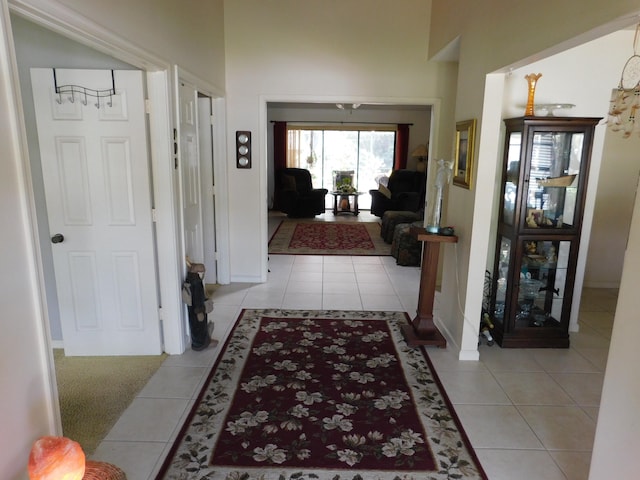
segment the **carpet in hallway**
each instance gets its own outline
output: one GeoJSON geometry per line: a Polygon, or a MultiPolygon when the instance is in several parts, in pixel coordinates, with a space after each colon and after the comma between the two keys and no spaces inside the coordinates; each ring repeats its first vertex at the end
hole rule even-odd
{"type": "Polygon", "coordinates": [[[334,222],[312,221],[299,221],[287,219],[282,221],[269,243],[269,254],[345,255],[376,255],[381,256],[390,255],[390,246],[384,242],[380,235],[380,225],[376,222],[334,222]]]}
{"type": "Polygon", "coordinates": [[[299,479],[350,480],[375,478],[380,480],[405,479],[487,479],[425,352],[419,348],[409,348],[402,337],[401,326],[409,322],[406,314],[397,312],[259,310],[243,310],[157,478],[174,479],[198,478],[219,479],[299,479]]]}

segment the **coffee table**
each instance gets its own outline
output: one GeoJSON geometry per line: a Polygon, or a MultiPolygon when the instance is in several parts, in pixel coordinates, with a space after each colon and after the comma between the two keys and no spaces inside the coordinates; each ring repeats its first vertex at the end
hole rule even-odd
{"type": "Polygon", "coordinates": [[[335,215],[344,214],[352,214],[356,216],[359,215],[358,197],[365,192],[359,192],[345,193],[337,191],[333,191],[330,193],[334,196],[333,209],[333,214],[335,215]],[[354,201],[350,201],[352,197],[354,201]]]}

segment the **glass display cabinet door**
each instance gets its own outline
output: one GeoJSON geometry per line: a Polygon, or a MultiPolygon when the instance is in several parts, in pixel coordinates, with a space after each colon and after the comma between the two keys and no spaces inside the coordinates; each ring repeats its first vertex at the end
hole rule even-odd
{"type": "Polygon", "coordinates": [[[514,222],[516,203],[518,196],[519,175],[520,167],[520,156],[522,144],[522,132],[511,132],[509,136],[508,148],[506,166],[507,171],[505,177],[504,193],[503,212],[503,221],[506,225],[513,226],[514,222]]]}
{"type": "Polygon", "coordinates": [[[511,253],[511,240],[506,237],[502,237],[500,243],[500,249],[498,253],[497,277],[495,287],[495,296],[494,319],[503,323],[504,321],[506,297],[509,275],[509,268],[511,253]]]}
{"type": "Polygon", "coordinates": [[[523,240],[520,246],[520,274],[517,305],[514,311],[515,315],[515,328],[558,328],[562,322],[565,309],[565,289],[567,285],[567,277],[572,241],[566,240],[530,240],[523,240]]]}
{"type": "Polygon", "coordinates": [[[530,166],[528,173],[528,190],[526,200],[526,210],[523,214],[523,228],[550,229],[562,229],[569,230],[575,228],[578,193],[579,175],[583,154],[584,132],[548,132],[535,131],[533,135],[530,166]]]}

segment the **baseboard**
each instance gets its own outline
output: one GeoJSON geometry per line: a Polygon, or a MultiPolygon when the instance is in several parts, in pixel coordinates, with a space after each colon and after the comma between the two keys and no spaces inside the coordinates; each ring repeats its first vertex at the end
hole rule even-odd
{"type": "Polygon", "coordinates": [[[52,348],[55,349],[64,349],[64,341],[62,340],[52,340],[51,343],[52,348]]]}
{"type": "Polygon", "coordinates": [[[479,352],[476,348],[476,350],[460,350],[458,356],[458,360],[463,361],[479,361],[480,357],[479,352]]]}
{"type": "Polygon", "coordinates": [[[447,347],[457,353],[458,360],[465,361],[479,361],[480,357],[478,349],[472,350],[462,350],[458,344],[453,339],[451,334],[443,323],[437,318],[435,318],[434,323],[443,336],[447,339],[447,347]]]}

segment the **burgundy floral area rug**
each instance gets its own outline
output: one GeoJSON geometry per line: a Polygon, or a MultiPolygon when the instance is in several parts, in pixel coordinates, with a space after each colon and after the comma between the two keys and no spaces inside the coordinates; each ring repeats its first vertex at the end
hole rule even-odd
{"type": "Polygon", "coordinates": [[[192,411],[159,473],[158,479],[290,480],[299,479],[344,480],[398,480],[487,479],[425,354],[421,349],[407,347],[399,328],[409,321],[403,312],[291,311],[279,310],[244,310],[229,336],[192,411]]]}
{"type": "Polygon", "coordinates": [[[283,220],[269,243],[269,254],[305,254],[328,255],[374,255],[383,256],[390,255],[390,245],[386,244],[380,235],[380,225],[375,222],[335,222],[283,220]]]}

